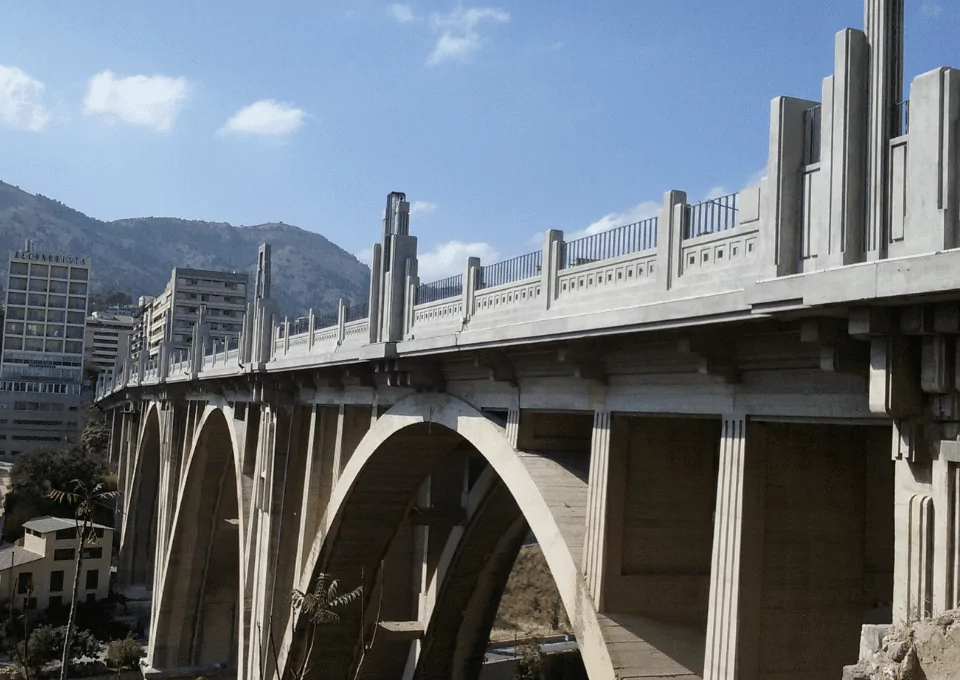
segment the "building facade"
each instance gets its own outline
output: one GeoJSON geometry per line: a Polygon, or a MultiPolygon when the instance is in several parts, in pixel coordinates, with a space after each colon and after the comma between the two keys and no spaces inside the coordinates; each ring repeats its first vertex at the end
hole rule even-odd
{"type": "MultiPolygon", "coordinates": [[[[13,608],[21,610],[28,608],[44,609],[69,605],[76,564],[76,551],[80,543],[74,520],[48,516],[35,518],[25,523],[23,545],[12,545],[0,549],[0,597],[7,598],[13,608]]],[[[85,541],[78,596],[78,600],[90,602],[107,598],[109,591],[113,529],[95,523],[94,528],[96,541],[85,541]]]]}
{"type": "Polygon", "coordinates": [[[34,252],[28,242],[26,249],[10,253],[2,350],[0,354],[0,457],[11,457],[36,447],[64,442],[79,431],[79,406],[81,399],[84,348],[90,268],[88,258],[71,255],[34,252]]]}
{"type": "Polygon", "coordinates": [[[242,329],[245,310],[248,279],[246,274],[182,268],[174,268],[165,290],[145,307],[141,320],[144,347],[152,358],[159,354],[161,341],[166,338],[168,347],[172,352],[185,351],[192,345],[194,333],[202,307],[204,328],[208,342],[222,344],[236,341],[242,329]]]}
{"type": "Polygon", "coordinates": [[[131,336],[134,326],[134,317],[129,314],[123,314],[111,312],[94,312],[86,319],[85,342],[85,358],[88,364],[100,372],[113,370],[118,356],[124,356],[128,351],[131,336]]]}

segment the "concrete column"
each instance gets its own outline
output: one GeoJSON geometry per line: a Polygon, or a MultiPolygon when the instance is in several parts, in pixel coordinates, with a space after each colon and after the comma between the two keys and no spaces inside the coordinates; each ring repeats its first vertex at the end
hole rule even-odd
{"type": "Polygon", "coordinates": [[[367,407],[359,406],[346,406],[342,404],[339,407],[336,430],[336,438],[333,457],[333,485],[335,486],[343,469],[349,460],[357,446],[370,427],[372,421],[371,412],[367,407]]]}
{"type": "Polygon", "coordinates": [[[545,308],[550,309],[557,295],[557,288],[560,260],[560,255],[563,239],[563,231],[550,229],[546,233],[542,252],[541,267],[542,285],[545,301],[545,308]]]}
{"type": "Polygon", "coordinates": [[[907,151],[906,204],[905,227],[902,244],[890,244],[890,255],[909,255],[935,252],[960,246],[958,235],[958,210],[960,206],[960,142],[958,135],[960,117],[960,70],[940,68],[917,77],[912,83],[910,91],[910,129],[907,151]]]}
{"type": "Polygon", "coordinates": [[[665,193],[661,210],[658,217],[656,275],[659,290],[666,291],[671,289],[675,279],[679,274],[679,246],[682,239],[682,211],[687,199],[686,192],[672,190],[665,193]]]}
{"type": "Polygon", "coordinates": [[[886,258],[887,249],[889,206],[888,202],[889,160],[889,148],[896,106],[902,96],[903,86],[903,28],[904,0],[865,0],[865,31],[870,50],[868,139],[867,152],[867,222],[865,247],[867,260],[886,258]]]}
{"type": "MultiPolygon", "coordinates": [[[[866,85],[869,48],[865,34],[852,28],[837,33],[835,40],[835,68],[832,80],[831,147],[824,150],[830,154],[830,204],[829,227],[826,247],[821,249],[827,268],[858,262],[862,260],[865,219],[867,108],[868,94],[866,85]]],[[[827,113],[825,109],[822,122],[827,125],[827,113]]],[[[824,139],[827,131],[823,128],[824,139]]]]}
{"type": "Polygon", "coordinates": [[[724,415],[721,441],[710,584],[709,605],[705,652],[704,680],[737,680],[738,648],[740,625],[741,562],[743,535],[747,418],[742,414],[724,415]]]}
{"type": "Polygon", "coordinates": [[[347,301],[342,298],[338,300],[337,321],[338,328],[337,341],[338,348],[343,342],[345,335],[346,312],[348,308],[347,301]]]}
{"type": "Polygon", "coordinates": [[[312,351],[314,343],[314,336],[316,328],[316,316],[313,308],[310,308],[308,322],[308,351],[312,351]]]}
{"type": "Polygon", "coordinates": [[[373,248],[371,266],[371,276],[369,302],[369,343],[375,343],[379,341],[380,333],[381,284],[382,275],[381,268],[383,252],[381,244],[374,244],[373,248]]]}
{"type": "Polygon", "coordinates": [[[591,444],[586,515],[586,532],[582,565],[583,574],[597,610],[602,612],[603,600],[603,577],[606,561],[606,526],[611,435],[611,412],[604,410],[595,412],[591,444]]]}
{"type": "Polygon", "coordinates": [[[469,257],[466,261],[463,282],[463,322],[466,323],[472,316],[476,291],[478,273],[479,273],[481,265],[480,258],[476,257],[469,257]]]}
{"type": "Polygon", "coordinates": [[[817,102],[778,96],[771,104],[767,190],[763,193],[761,213],[761,236],[762,274],[766,279],[797,273],[800,266],[802,181],[804,134],[803,125],[803,112],[817,105],[817,102]]]}

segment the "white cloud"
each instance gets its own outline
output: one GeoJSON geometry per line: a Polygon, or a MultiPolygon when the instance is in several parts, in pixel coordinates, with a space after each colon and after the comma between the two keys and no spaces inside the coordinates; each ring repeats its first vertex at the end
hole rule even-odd
{"type": "Polygon", "coordinates": [[[931,2],[925,2],[921,7],[921,15],[926,18],[933,19],[939,18],[943,12],[943,8],[941,5],[931,2]]]}
{"type": "Polygon", "coordinates": [[[218,133],[223,134],[233,133],[240,134],[251,134],[271,136],[280,136],[289,134],[297,130],[303,123],[305,112],[292,104],[279,102],[271,99],[258,101],[241,109],[228,119],[218,133]]]}
{"type": "Polygon", "coordinates": [[[510,18],[509,13],[497,8],[472,8],[466,9],[459,7],[448,15],[432,14],[431,24],[442,33],[426,63],[432,66],[448,60],[461,61],[468,61],[470,57],[481,48],[482,39],[477,29],[481,22],[506,23],[510,18]]]}
{"type": "Polygon", "coordinates": [[[744,185],[744,188],[748,188],[756,186],[760,184],[762,180],[766,179],[767,175],[767,169],[768,168],[764,167],[754,173],[749,177],[744,185]]]}
{"type": "Polygon", "coordinates": [[[416,21],[416,17],[410,5],[409,4],[393,3],[387,7],[387,13],[400,23],[406,23],[416,21]]]}
{"type": "Polygon", "coordinates": [[[0,126],[37,132],[42,130],[52,120],[52,115],[43,104],[44,85],[26,74],[21,68],[0,65],[0,126]]]}
{"type": "Polygon", "coordinates": [[[175,119],[187,96],[188,85],[186,78],[175,78],[161,75],[153,76],[137,75],[118,79],[111,70],[106,70],[90,78],[84,101],[84,113],[90,115],[100,115],[113,122],[120,122],[148,127],[162,133],[170,132],[175,119]]]}
{"type": "Polygon", "coordinates": [[[372,264],[373,249],[369,247],[355,253],[355,257],[362,263],[370,267],[372,264]]]}
{"type": "Polygon", "coordinates": [[[585,228],[565,235],[565,240],[569,241],[599,233],[654,217],[658,214],[662,204],[652,201],[644,201],[621,212],[608,213],[585,228]]]}
{"type": "Polygon", "coordinates": [[[414,201],[410,207],[410,216],[423,215],[432,213],[437,209],[437,204],[425,201],[414,201]]]}
{"type": "Polygon", "coordinates": [[[466,243],[454,240],[439,244],[431,250],[418,255],[419,276],[422,283],[426,283],[463,273],[466,261],[470,257],[479,257],[482,264],[492,264],[501,259],[500,252],[491,244],[484,242],[466,243]]]}
{"type": "Polygon", "coordinates": [[[726,196],[732,193],[729,189],[721,185],[718,185],[708,190],[703,199],[704,200],[710,200],[726,196]]]}

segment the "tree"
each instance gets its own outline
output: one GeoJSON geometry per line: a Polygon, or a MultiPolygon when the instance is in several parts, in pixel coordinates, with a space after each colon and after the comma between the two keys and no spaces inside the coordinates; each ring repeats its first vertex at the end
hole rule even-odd
{"type": "MultiPolygon", "coordinates": [[[[27,452],[21,455],[12,467],[10,475],[11,490],[3,500],[6,518],[4,529],[5,538],[12,541],[22,537],[22,523],[34,517],[46,514],[64,517],[72,517],[71,509],[54,502],[49,495],[51,490],[67,488],[73,480],[80,480],[89,488],[104,480],[108,472],[107,460],[98,452],[92,452],[79,445],[61,450],[40,449],[27,452]]],[[[111,522],[112,510],[103,512],[103,521],[111,522]]]]}
{"type": "Polygon", "coordinates": [[[85,424],[80,436],[80,445],[88,454],[104,456],[109,446],[110,431],[103,413],[94,407],[89,407],[85,413],[85,424]]]}
{"type": "Polygon", "coordinates": [[[25,675],[40,671],[44,666],[60,659],[65,670],[70,659],[86,656],[94,659],[99,653],[100,649],[99,642],[87,631],[78,631],[71,641],[68,655],[62,654],[65,648],[66,627],[40,626],[31,633],[26,641],[19,644],[18,651],[25,675]]]}
{"type": "Polygon", "coordinates": [[[125,668],[138,668],[141,660],[146,654],[144,647],[129,633],[125,639],[112,641],[109,645],[107,652],[107,659],[117,667],[118,671],[125,668]]]}
{"type": "Polygon", "coordinates": [[[293,610],[299,609],[308,616],[310,629],[308,645],[301,660],[294,669],[294,677],[300,680],[306,677],[310,669],[308,665],[315,644],[317,629],[322,624],[332,624],[341,622],[338,610],[359,600],[362,592],[362,585],[344,594],[339,594],[339,582],[327,574],[319,573],[312,591],[304,592],[294,589],[291,595],[293,610]]]}
{"type": "Polygon", "coordinates": [[[520,669],[519,675],[514,677],[518,680],[544,680],[544,655],[539,640],[534,639],[517,646],[516,650],[520,657],[519,665],[520,669]]]}
{"type": "Polygon", "coordinates": [[[85,543],[97,544],[97,537],[93,525],[94,510],[98,507],[111,507],[106,503],[120,496],[118,491],[107,490],[101,482],[90,488],[82,480],[76,479],[72,481],[73,491],[69,492],[57,489],[50,490],[49,497],[59,503],[66,503],[74,508],[74,515],[77,528],[78,546],[76,553],[75,574],[72,590],[70,612],[66,628],[61,670],[61,680],[67,680],[67,673],[70,644],[75,615],[84,548],[85,543]]]}

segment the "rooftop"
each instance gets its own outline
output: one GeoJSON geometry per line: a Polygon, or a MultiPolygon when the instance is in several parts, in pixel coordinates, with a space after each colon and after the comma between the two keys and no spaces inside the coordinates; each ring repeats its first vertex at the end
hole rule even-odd
{"type": "Polygon", "coordinates": [[[9,569],[24,564],[43,559],[44,555],[30,551],[21,546],[13,545],[8,545],[0,549],[0,570],[9,569]]]}
{"type": "MultiPolygon", "coordinates": [[[[72,529],[76,528],[76,522],[72,519],[49,516],[40,516],[32,519],[24,523],[23,527],[36,531],[42,534],[69,528],[72,529]]],[[[113,528],[94,523],[91,527],[108,530],[113,530],[113,528]]]]}

